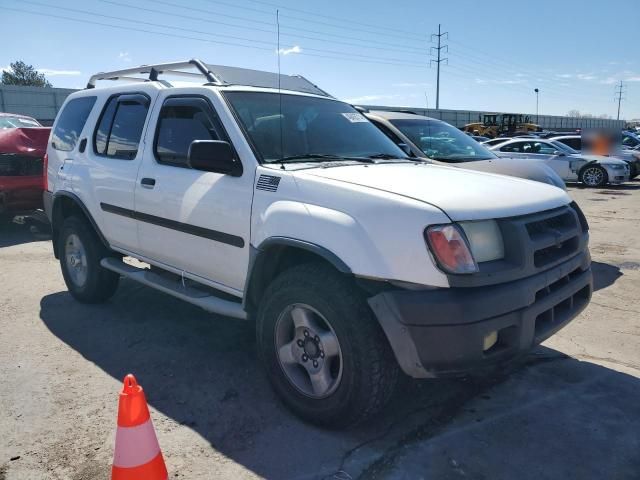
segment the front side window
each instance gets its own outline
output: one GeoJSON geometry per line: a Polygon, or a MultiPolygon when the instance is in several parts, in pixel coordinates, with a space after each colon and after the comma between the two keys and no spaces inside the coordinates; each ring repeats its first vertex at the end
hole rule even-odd
{"type": "Polygon", "coordinates": [[[406,154],[361,114],[350,105],[336,100],[298,95],[256,92],[225,92],[226,97],[235,111],[257,152],[264,162],[277,162],[284,158],[324,155],[340,158],[379,156],[388,156],[392,158],[406,158],[406,154]]]}
{"type": "Polygon", "coordinates": [[[70,151],[74,149],[83,128],[96,100],[95,96],[83,97],[70,100],[59,114],[55,127],[52,133],[52,147],[58,150],[65,151],[70,151]]]}
{"type": "Polygon", "coordinates": [[[113,97],[109,99],[104,109],[94,136],[94,149],[97,154],[122,159],[132,159],[136,157],[145,121],[147,116],[149,104],[146,96],[138,94],[124,95],[113,97]]]}
{"type": "Polygon", "coordinates": [[[499,150],[503,152],[526,153],[531,153],[531,145],[527,142],[515,142],[502,146],[499,150]]]}
{"type": "Polygon", "coordinates": [[[495,158],[495,154],[468,135],[443,121],[415,118],[417,119],[393,119],[389,121],[397,128],[430,158],[441,161],[455,163],[491,159],[495,158]]]}
{"type": "Polygon", "coordinates": [[[174,97],[166,100],[162,107],[159,117],[154,148],[157,162],[175,166],[186,166],[189,147],[194,140],[225,140],[226,136],[219,119],[206,99],[199,97],[174,97]]]}

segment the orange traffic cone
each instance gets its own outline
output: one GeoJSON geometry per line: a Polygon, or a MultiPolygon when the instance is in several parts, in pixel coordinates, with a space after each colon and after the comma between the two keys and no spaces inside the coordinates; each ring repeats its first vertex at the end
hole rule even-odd
{"type": "Polygon", "coordinates": [[[152,423],[143,389],[132,374],[128,374],[125,378],[119,400],[118,417],[112,473],[112,480],[168,480],[168,474],[152,423]]]}

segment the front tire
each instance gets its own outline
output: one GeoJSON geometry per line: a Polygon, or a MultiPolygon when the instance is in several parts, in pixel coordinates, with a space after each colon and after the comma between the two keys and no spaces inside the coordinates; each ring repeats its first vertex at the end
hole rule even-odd
{"type": "Polygon", "coordinates": [[[87,222],[76,216],[65,218],[59,238],[58,248],[62,273],[69,292],[77,300],[83,303],[101,303],[112,297],[118,287],[119,275],[102,267],[99,262],[110,253],[108,251],[87,222]]]}
{"type": "Polygon", "coordinates": [[[603,167],[596,165],[591,165],[586,167],[581,171],[580,176],[580,181],[585,185],[589,187],[602,187],[608,183],[608,176],[606,171],[603,167]]]}
{"type": "Polygon", "coordinates": [[[323,263],[312,263],[294,267],[278,276],[265,293],[257,313],[257,343],[260,357],[273,388],[288,408],[306,421],[325,426],[345,428],[361,422],[380,410],[390,399],[397,380],[399,368],[383,331],[372,314],[361,293],[350,280],[323,263]]]}

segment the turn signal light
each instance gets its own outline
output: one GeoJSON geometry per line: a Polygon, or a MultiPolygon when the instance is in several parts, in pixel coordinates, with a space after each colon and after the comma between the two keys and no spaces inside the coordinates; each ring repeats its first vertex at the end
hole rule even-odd
{"type": "Polygon", "coordinates": [[[474,273],[478,271],[477,265],[472,255],[468,244],[464,235],[456,225],[450,224],[446,225],[439,225],[428,227],[425,232],[426,240],[441,269],[449,273],[460,274],[465,274],[474,273]]]}

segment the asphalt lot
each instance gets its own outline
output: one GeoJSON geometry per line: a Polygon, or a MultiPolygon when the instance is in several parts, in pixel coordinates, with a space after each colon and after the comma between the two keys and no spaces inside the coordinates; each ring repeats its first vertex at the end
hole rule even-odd
{"type": "Polygon", "coordinates": [[[589,308],[575,321],[531,354],[520,368],[483,378],[440,381],[404,381],[387,412],[368,424],[348,432],[326,431],[305,425],[289,414],[273,395],[256,361],[253,326],[249,323],[217,317],[148,288],[124,280],[115,298],[102,306],[79,305],[68,295],[48,240],[18,225],[0,225],[0,479],[109,479],[113,448],[118,394],[124,374],[133,372],[145,389],[171,478],[376,479],[640,479],[640,180],[622,186],[596,190],[570,188],[570,194],[583,207],[591,226],[591,244],[596,290],[589,308]]]}

